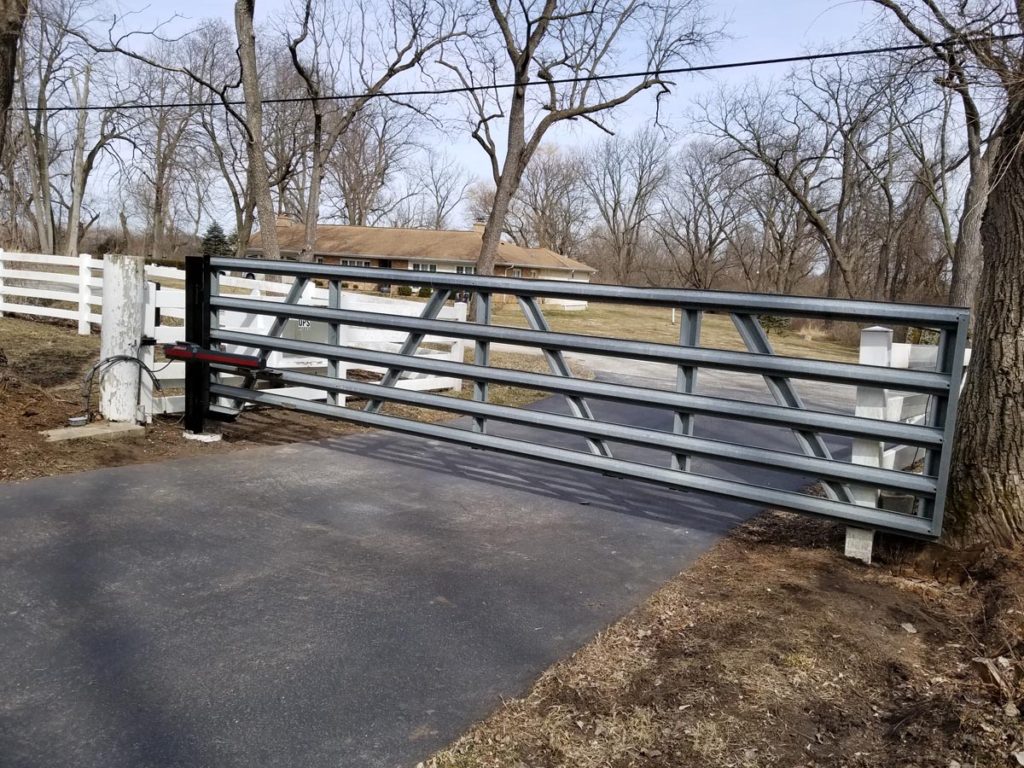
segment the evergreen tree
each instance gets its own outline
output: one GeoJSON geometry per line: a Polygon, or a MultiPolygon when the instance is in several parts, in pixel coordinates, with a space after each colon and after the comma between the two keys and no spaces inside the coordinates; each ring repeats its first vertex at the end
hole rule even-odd
{"type": "Polygon", "coordinates": [[[201,254],[204,256],[231,256],[234,251],[232,246],[218,222],[212,222],[205,232],[201,245],[201,254]]]}

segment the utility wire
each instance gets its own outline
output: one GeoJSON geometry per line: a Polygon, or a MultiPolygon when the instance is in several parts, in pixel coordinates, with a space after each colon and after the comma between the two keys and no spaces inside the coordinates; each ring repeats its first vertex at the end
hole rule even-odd
{"type": "MultiPolygon", "coordinates": [[[[927,43],[919,43],[748,60],[654,70],[560,78],[534,79],[521,84],[512,82],[430,89],[416,89],[367,93],[293,97],[266,98],[260,100],[263,105],[306,103],[325,101],[342,101],[369,98],[403,98],[419,96],[438,96],[526,87],[589,83],[641,78],[660,78],[673,75],[702,73],[780,64],[803,63],[824,60],[835,60],[859,56],[908,52],[940,48],[951,48],[964,43],[965,39],[953,39],[927,43]]],[[[240,99],[181,102],[161,102],[96,105],[67,105],[51,107],[25,106],[11,107],[11,111],[32,112],[75,112],[88,111],[187,108],[225,106],[245,106],[245,101],[240,99]]],[[[968,38],[975,42],[999,42],[1023,38],[1024,33],[1009,34],[968,38]]]]}

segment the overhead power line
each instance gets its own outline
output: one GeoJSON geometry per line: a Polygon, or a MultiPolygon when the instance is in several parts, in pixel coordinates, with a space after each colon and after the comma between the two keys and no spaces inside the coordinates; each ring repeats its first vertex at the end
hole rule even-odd
{"type": "MultiPolygon", "coordinates": [[[[702,73],[781,64],[804,63],[825,60],[833,60],[870,55],[900,53],[939,48],[951,48],[964,44],[965,40],[955,39],[928,43],[919,43],[758,59],[651,70],[573,77],[529,80],[521,86],[526,87],[589,83],[644,78],[663,78],[667,76],[702,73]]],[[[267,98],[260,100],[265,105],[307,103],[321,101],[342,101],[369,98],[407,98],[419,96],[441,96],[475,92],[512,89],[521,84],[508,82],[482,85],[427,89],[413,89],[372,93],[334,94],[315,97],[311,96],[267,98]]],[[[188,108],[218,106],[245,106],[244,100],[217,100],[181,102],[132,102],[121,104],[93,105],[31,106],[11,107],[12,110],[34,112],[89,111],[188,108]]],[[[1024,32],[1004,35],[970,38],[975,42],[998,42],[1023,38],[1024,32]]]]}

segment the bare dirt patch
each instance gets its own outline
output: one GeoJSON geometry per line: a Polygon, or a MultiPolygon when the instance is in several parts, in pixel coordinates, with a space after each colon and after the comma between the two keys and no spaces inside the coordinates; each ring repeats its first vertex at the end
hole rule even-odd
{"type": "Polygon", "coordinates": [[[1024,730],[1018,713],[1024,621],[1024,556],[992,553],[968,567],[942,569],[953,581],[935,580],[927,556],[914,565],[863,567],[838,556],[839,527],[779,513],[765,515],[737,531],[632,613],[570,658],[547,671],[525,697],[514,700],[427,763],[430,768],[644,766],[742,766],[987,767],[1019,765],[1014,754],[1024,749],[1024,730]],[[982,672],[981,658],[998,670],[1005,688],[982,672]]]}

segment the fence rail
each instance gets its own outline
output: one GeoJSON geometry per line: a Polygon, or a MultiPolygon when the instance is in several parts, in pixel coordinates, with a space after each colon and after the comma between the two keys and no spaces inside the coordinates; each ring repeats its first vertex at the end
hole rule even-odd
{"type": "Polygon", "coordinates": [[[102,318],[98,311],[101,304],[103,262],[86,254],[65,256],[0,251],[0,316],[11,313],[77,322],[79,334],[89,335],[92,324],[99,324],[102,318]]]}
{"type": "Polygon", "coordinates": [[[201,430],[207,415],[237,415],[244,403],[280,406],[412,434],[580,467],[841,520],[855,525],[935,538],[941,530],[951,440],[969,317],[964,309],[702,291],[682,291],[275,262],[215,258],[192,264],[187,288],[190,316],[188,339],[202,346],[257,352],[263,369],[238,380],[239,371],[220,365],[189,363],[186,421],[193,430],[201,430]],[[940,338],[932,371],[777,356],[758,318],[761,314],[894,323],[935,329],[940,338]],[[552,297],[680,309],[683,318],[678,345],[552,331],[541,309],[540,299],[552,297]],[[849,387],[885,387],[925,398],[928,412],[916,423],[889,422],[886,411],[853,415],[806,408],[794,383],[802,379],[849,387]],[[675,391],[573,378],[564,354],[571,352],[670,364],[678,370],[675,391]],[[396,316],[365,307],[347,308],[339,301],[341,281],[427,285],[435,292],[418,317],[396,316]],[[694,419],[703,415],[787,428],[796,436],[793,452],[695,436],[694,419]],[[845,437],[856,459],[858,443],[901,442],[922,451],[926,459],[920,473],[837,459],[828,444],[845,437]],[[823,483],[825,498],[780,487],[755,485],[707,469],[695,470],[691,457],[816,478],[823,483]],[[702,368],[761,375],[774,404],[696,392],[697,375],[702,368]],[[542,413],[489,402],[489,385],[506,384],[564,395],[570,415],[542,413]],[[667,410],[673,414],[671,430],[605,421],[596,416],[590,402],[608,400],[667,410]],[[293,278],[288,294],[276,300],[230,295],[222,272],[244,270],[293,278]],[[544,374],[490,366],[490,347],[497,342],[536,347],[543,352],[551,372],[544,374]],[[413,372],[441,374],[474,383],[472,400],[400,389],[401,375],[413,372]],[[747,352],[700,347],[700,320],[707,311],[730,315],[747,352]],[[475,345],[475,363],[425,358],[417,353],[431,336],[462,339],[475,345]],[[502,423],[528,426],[583,439],[581,450],[496,434],[490,425],[502,423]],[[338,334],[349,328],[382,330],[403,339],[399,349],[389,351],[337,345],[338,334]],[[386,401],[470,416],[465,425],[419,421],[380,412],[386,401]],[[498,293],[516,297],[527,321],[527,329],[492,324],[490,302],[498,293]],[[447,301],[458,289],[476,296],[475,323],[462,323],[440,318],[447,301]],[[329,362],[326,374],[280,370],[271,364],[273,354],[310,355],[329,362]],[[324,402],[314,403],[258,388],[260,381],[324,392],[324,402]],[[351,381],[336,374],[341,367],[368,365],[387,371],[378,383],[351,381]],[[896,490],[917,500],[909,513],[879,507],[878,490],[896,490]],[[325,329],[320,339],[283,338],[285,328],[298,320],[325,329]],[[225,328],[223,320],[235,312],[265,318],[261,328],[225,328]],[[620,452],[622,444],[653,449],[668,458],[660,463],[620,452]],[[327,283],[327,303],[312,304],[303,294],[314,280],[327,283]],[[358,396],[363,407],[342,406],[339,396],[358,396]]]}

